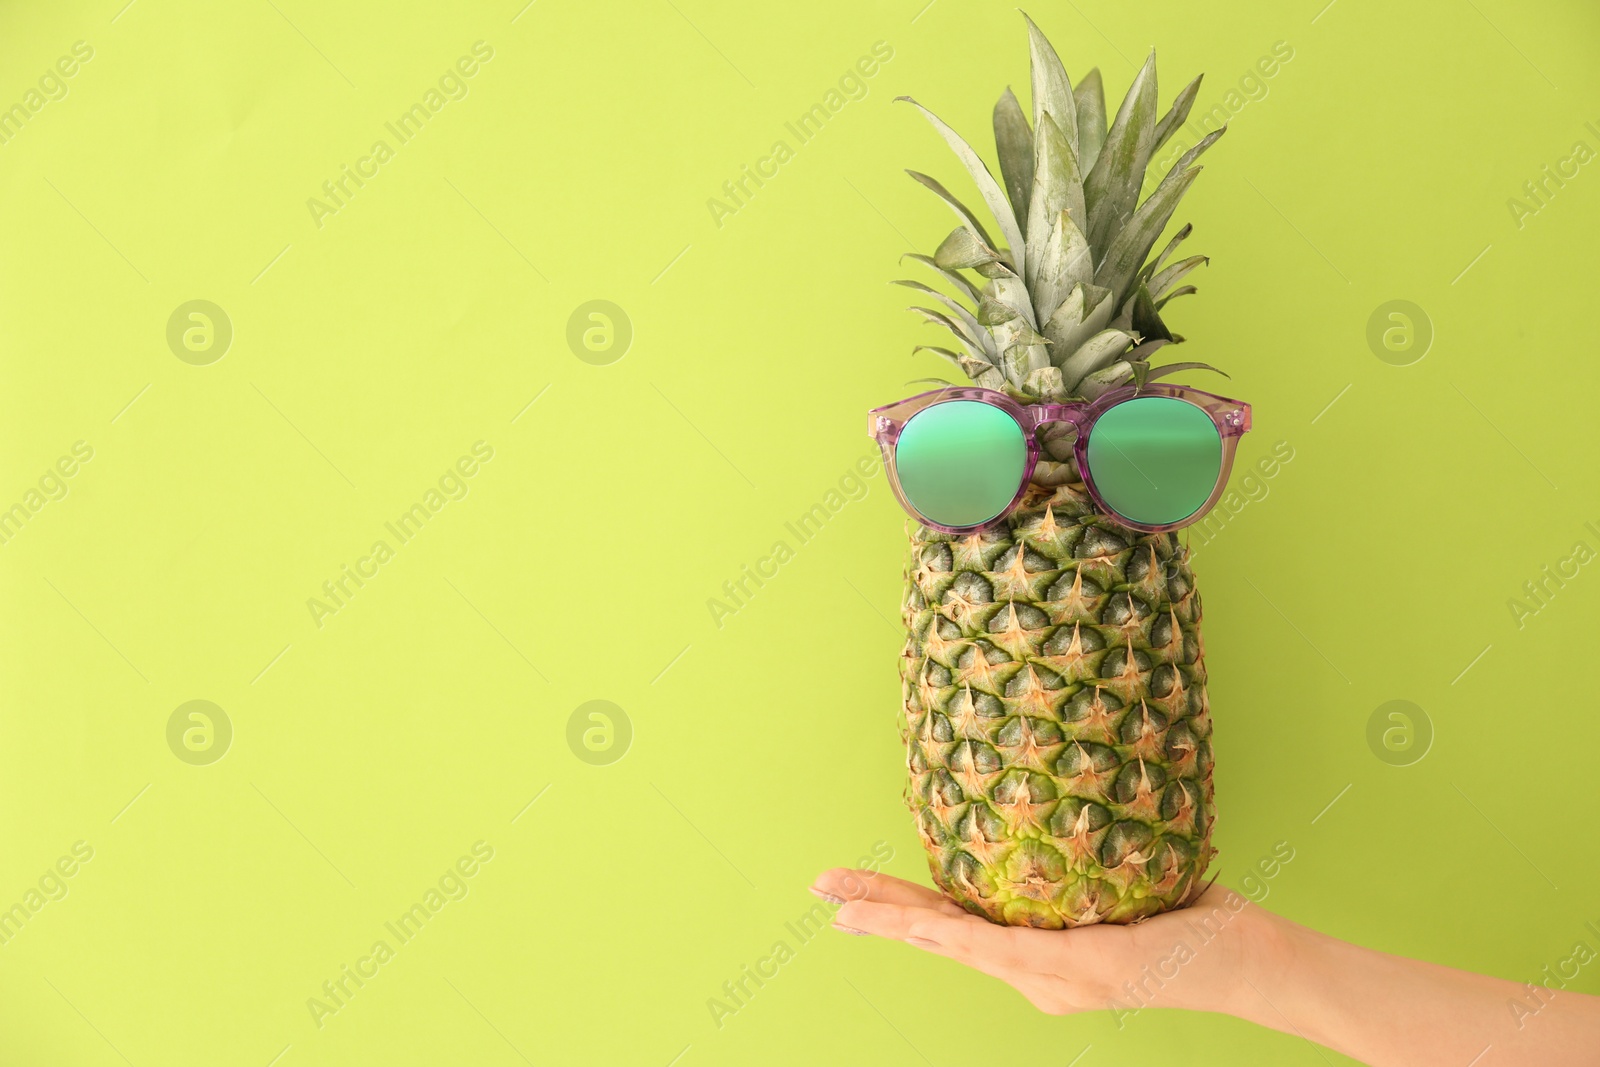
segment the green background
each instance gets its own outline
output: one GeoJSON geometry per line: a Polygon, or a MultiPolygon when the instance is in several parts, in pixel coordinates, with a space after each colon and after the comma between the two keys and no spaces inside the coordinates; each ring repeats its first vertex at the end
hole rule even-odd
{"type": "MultiPolygon", "coordinates": [[[[107,2],[0,5],[0,107],[18,103],[78,40],[94,53],[0,150],[0,508],[20,502],[79,440],[94,452],[0,549],[0,908],[21,901],[78,841],[94,852],[0,949],[4,1060],[29,1064],[630,1063],[634,1064],[1334,1062],[1301,1040],[1220,1018],[1161,1013],[1046,1018],[994,980],[892,943],[786,930],[816,903],[804,888],[819,869],[884,854],[892,874],[927,877],[901,791],[895,667],[902,515],[878,473],[803,546],[785,530],[871,455],[861,416],[944,366],[910,346],[939,341],[904,312],[896,256],[932,249],[952,222],[901,170],[913,166],[966,191],[953,156],[896,94],[912,93],[982,145],[999,91],[1027,85],[1024,24],[1009,3],[463,3],[424,12],[379,4],[107,2]],[[494,858],[320,1028],[306,1005],[481,840],[494,858]],[[197,767],[168,748],[168,719],[188,700],[214,701],[233,726],[225,757],[197,767]],[[222,307],[234,334],[221,360],[194,366],[168,348],[168,317],[196,298],[222,307]],[[480,440],[494,453],[408,544],[385,531],[480,440]],[[480,40],[494,53],[407,144],[385,130],[480,40]],[[622,308],[633,337],[620,361],[568,345],[568,318],[593,299],[622,308]],[[881,41],[893,54],[806,144],[786,130],[881,41]],[[706,1003],[782,939],[794,957],[720,1028],[706,1003]],[[382,538],[395,554],[320,627],[306,602],[382,538]],[[381,139],[394,155],[320,227],[306,202],[381,139]],[[737,612],[715,620],[707,602],[783,538],[794,554],[737,612]],[[569,717],[592,699],[621,707],[608,765],[568,739],[569,717]],[[716,219],[707,202],[784,139],[791,158],[735,212],[716,219]]],[[[1208,72],[1196,109],[1235,113],[1180,215],[1213,261],[1169,319],[1256,409],[1240,468],[1282,447],[1293,455],[1218,532],[1192,540],[1206,604],[1222,880],[1236,886],[1283,841],[1295,856],[1253,895],[1297,921],[1388,951],[1528,981],[1595,937],[1593,632],[1600,577],[1589,564],[1519,624],[1507,602],[1600,527],[1588,329],[1600,180],[1585,167],[1519,221],[1507,202],[1600,127],[1594,5],[1473,0],[1193,4],[1081,0],[1032,8],[1075,77],[1096,63],[1119,98],[1147,47],[1160,49],[1163,105],[1195,72],[1208,72]],[[1432,328],[1428,347],[1377,358],[1368,320],[1391,300],[1413,301],[1432,328]],[[1368,719],[1388,700],[1411,701],[1412,749],[1369,746],[1368,719]],[[1268,79],[1248,77],[1279,41],[1293,53],[1268,79]]],[[[1600,992],[1594,963],[1572,987],[1600,992]]]]}

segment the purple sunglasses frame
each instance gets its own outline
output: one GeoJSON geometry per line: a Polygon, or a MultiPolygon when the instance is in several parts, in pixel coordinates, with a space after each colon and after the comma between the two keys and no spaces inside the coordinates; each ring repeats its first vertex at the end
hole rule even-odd
{"type": "Polygon", "coordinates": [[[1048,423],[1066,422],[1076,429],[1074,452],[1081,477],[1097,509],[1129,529],[1151,533],[1178,529],[1197,521],[1213,508],[1226,487],[1239,438],[1252,427],[1250,404],[1185,386],[1161,383],[1114,388],[1092,402],[1021,404],[1004,393],[979,387],[946,386],[868,411],[868,436],[878,441],[894,493],[905,511],[925,526],[949,534],[974,534],[1001,525],[1026,493],[1041,453],[1036,430],[1048,423]],[[1222,461],[1217,482],[1206,502],[1186,519],[1166,524],[1137,523],[1109,506],[1096,488],[1087,459],[1087,444],[1095,423],[1109,410],[1129,400],[1150,396],[1170,397],[1189,403],[1205,412],[1216,427],[1222,444],[1222,461]],[[1020,425],[1027,445],[1026,463],[1015,497],[993,518],[978,525],[953,527],[932,522],[907,500],[898,477],[895,456],[898,440],[906,424],[922,410],[950,400],[976,400],[1004,410],[1020,425]]]}

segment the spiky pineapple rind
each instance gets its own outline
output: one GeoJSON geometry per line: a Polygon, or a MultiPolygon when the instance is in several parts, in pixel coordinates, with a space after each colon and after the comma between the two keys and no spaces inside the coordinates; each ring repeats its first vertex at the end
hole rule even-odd
{"type": "Polygon", "coordinates": [[[995,922],[1055,928],[1101,922],[1130,923],[1182,905],[1196,894],[1212,852],[1213,785],[1199,598],[1183,551],[1171,534],[1137,535],[1095,517],[1081,482],[1072,477],[1052,487],[1033,485],[1021,508],[997,531],[957,539],[913,523],[903,615],[909,638],[901,660],[909,782],[907,796],[937,884],[962,906],[995,922]]]}

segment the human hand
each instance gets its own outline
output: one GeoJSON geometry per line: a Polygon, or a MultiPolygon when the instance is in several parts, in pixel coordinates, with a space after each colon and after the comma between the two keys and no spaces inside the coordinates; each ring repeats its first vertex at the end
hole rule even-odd
{"type": "Polygon", "coordinates": [[[1271,983],[1280,946],[1265,913],[1229,888],[1213,885],[1188,907],[1130,925],[1099,924],[1065,931],[999,926],[969,913],[933,889],[880,873],[835,867],[819,876],[811,892],[841,905],[833,923],[839,930],[900,940],[919,949],[951,958],[1011,985],[1038,1009],[1054,1015],[1111,1009],[1120,1023],[1145,1007],[1176,1007],[1244,1014],[1246,996],[1254,987],[1271,983]]]}
{"type": "Polygon", "coordinates": [[[1223,885],[1209,887],[1190,906],[1131,925],[1104,924],[1054,931],[996,925],[967,912],[932,889],[880,873],[839,868],[822,873],[811,892],[840,905],[833,925],[848,933],[877,935],[956,960],[1013,986],[1036,1007],[1053,1015],[1110,1009],[1120,1026],[1148,1006],[1222,1012],[1328,1046],[1375,1067],[1454,1067],[1477,1062],[1492,1049],[1496,1066],[1588,1067],[1600,1061],[1600,997],[1547,989],[1404,958],[1347,943],[1271,914],[1223,885]]]}

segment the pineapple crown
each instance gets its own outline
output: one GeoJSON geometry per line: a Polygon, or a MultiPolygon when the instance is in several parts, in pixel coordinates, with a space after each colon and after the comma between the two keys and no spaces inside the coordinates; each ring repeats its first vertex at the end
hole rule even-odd
{"type": "Polygon", "coordinates": [[[1004,190],[968,142],[910,96],[898,98],[920,109],[966,166],[1005,244],[992,239],[981,220],[932,176],[907,171],[948,205],[962,222],[931,255],[909,254],[954,286],[974,307],[915,280],[897,282],[932,296],[951,313],[920,306],[909,309],[952,332],[960,349],[924,346],[955,364],[974,382],[1028,402],[1094,399],[1114,386],[1146,382],[1183,370],[1216,368],[1193,362],[1150,365],[1151,354],[1184,338],[1168,329],[1160,314],[1169,301],[1197,290],[1177,283],[1209,258],[1198,254],[1167,265],[1167,260],[1193,228],[1185,224],[1154,259],[1146,258],[1201,168],[1194,162],[1226,129],[1211,131],[1180,157],[1142,203],[1139,196],[1150,160],[1184,123],[1201,85],[1198,76],[1179,93],[1165,116],[1157,119],[1157,83],[1154,51],[1137,74],[1109,128],[1100,71],[1094,68],[1074,87],[1050,42],[1025,14],[1030,39],[1032,124],[1009,87],[994,108],[993,125],[1004,190]],[[986,279],[981,289],[961,272],[967,269],[986,279]]]}

